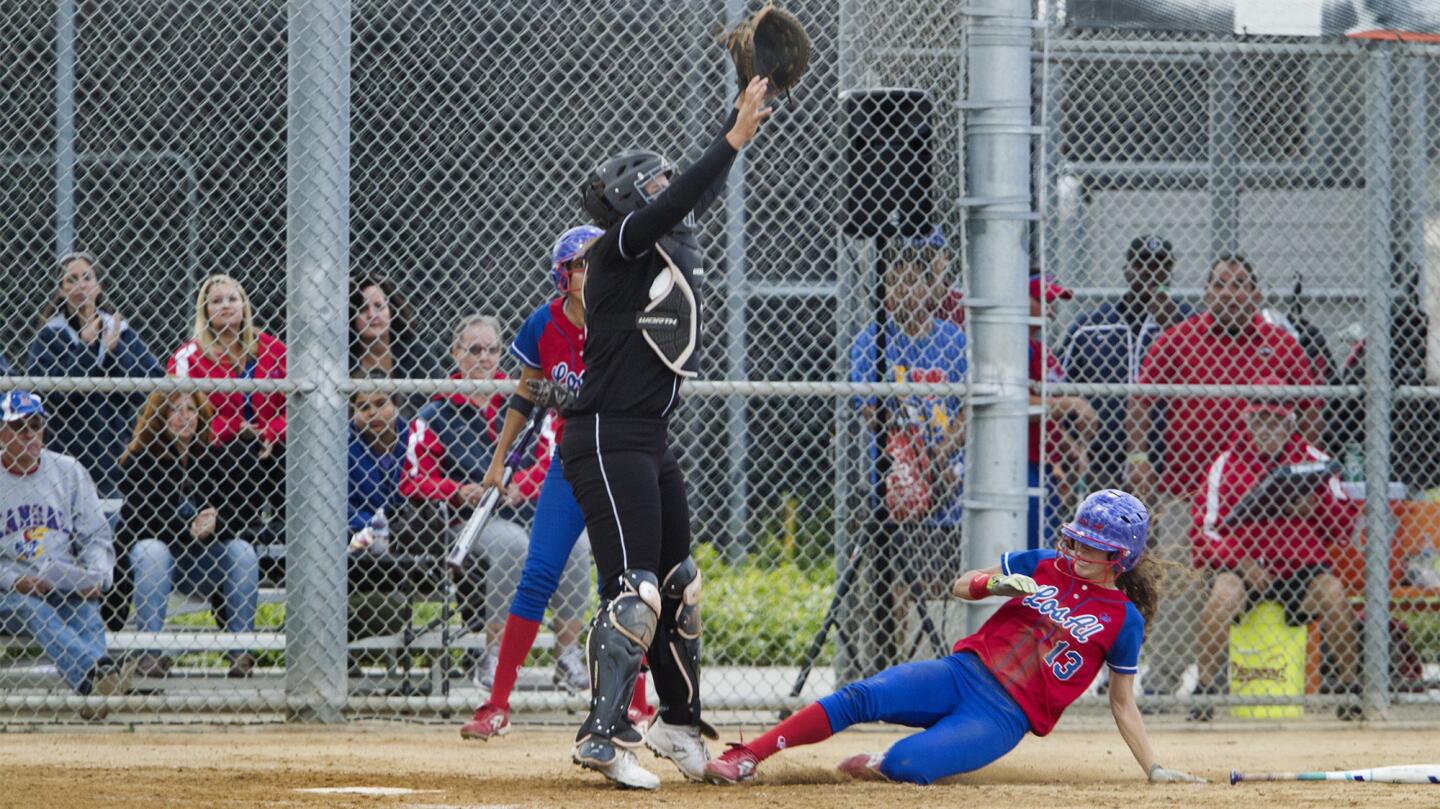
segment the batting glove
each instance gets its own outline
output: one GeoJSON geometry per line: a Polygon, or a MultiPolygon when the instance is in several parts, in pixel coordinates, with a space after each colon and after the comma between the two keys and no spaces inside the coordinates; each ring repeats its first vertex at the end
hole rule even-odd
{"type": "Polygon", "coordinates": [[[997,596],[1012,597],[1037,593],[1037,585],[1033,578],[1022,574],[1005,574],[990,578],[986,586],[989,593],[997,596]]]}
{"type": "Polygon", "coordinates": [[[1192,783],[1206,783],[1205,779],[1201,778],[1180,770],[1169,769],[1156,762],[1150,768],[1148,774],[1149,781],[1153,783],[1173,783],[1177,782],[1192,783]]]}

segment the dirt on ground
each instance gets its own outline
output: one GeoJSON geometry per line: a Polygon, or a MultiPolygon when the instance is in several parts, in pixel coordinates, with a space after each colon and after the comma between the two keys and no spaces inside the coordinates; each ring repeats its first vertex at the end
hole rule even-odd
{"type": "MultiPolygon", "coordinates": [[[[462,743],[453,727],[372,725],[334,731],[279,727],[11,732],[0,734],[0,806],[56,809],[110,807],[342,807],[432,809],[464,807],[742,807],[1004,807],[1145,809],[1149,807],[1432,807],[1440,805],[1440,787],[1342,783],[1228,783],[1227,772],[1335,769],[1440,761],[1440,731],[1375,728],[1258,730],[1157,731],[1152,736],[1160,761],[1213,779],[1206,785],[1149,785],[1114,729],[1061,730],[1044,739],[1030,737],[995,766],[931,787],[849,782],[832,770],[836,762],[854,752],[881,750],[903,735],[888,729],[846,732],[820,745],[787,751],[763,764],[756,783],[727,788],[685,783],[670,763],[642,754],[642,762],[663,778],[656,793],[623,792],[569,762],[571,731],[517,726],[510,735],[487,743],[462,743]],[[401,794],[376,795],[333,790],[379,787],[406,790],[401,794]]],[[[725,728],[721,736],[734,740],[736,728],[725,728]]]]}

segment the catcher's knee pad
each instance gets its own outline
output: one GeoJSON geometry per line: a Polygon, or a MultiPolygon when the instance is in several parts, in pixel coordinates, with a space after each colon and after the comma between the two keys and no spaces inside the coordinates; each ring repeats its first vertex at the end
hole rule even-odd
{"type": "Polygon", "coordinates": [[[701,633],[700,596],[702,577],[692,557],[687,559],[668,571],[661,587],[662,607],[659,631],[650,649],[650,664],[657,692],[661,699],[661,714],[668,714],[667,721],[700,725],[708,736],[714,732],[700,719],[701,703],[699,689],[700,677],[701,633]]]}
{"type": "Polygon", "coordinates": [[[626,570],[624,591],[598,611],[587,639],[586,648],[592,683],[592,697],[589,714],[577,735],[577,742],[591,735],[607,738],[620,746],[637,746],[644,738],[628,721],[627,712],[645,651],[655,636],[661,599],[654,574],[647,571],[626,570]]]}
{"type": "Polygon", "coordinates": [[[662,624],[668,627],[673,626],[676,632],[685,639],[698,639],[701,634],[701,624],[699,604],[703,578],[692,556],[683,561],[668,572],[661,587],[662,601],[662,624]]]}

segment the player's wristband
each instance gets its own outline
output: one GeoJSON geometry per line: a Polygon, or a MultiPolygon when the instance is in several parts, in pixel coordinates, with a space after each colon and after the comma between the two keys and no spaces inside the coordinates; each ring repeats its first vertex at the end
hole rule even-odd
{"type": "Polygon", "coordinates": [[[1137,465],[1141,463],[1150,463],[1150,458],[1147,452],[1140,452],[1136,451],[1129,454],[1126,459],[1128,465],[1137,465]]]}
{"type": "Polygon", "coordinates": [[[987,597],[991,594],[988,587],[991,578],[989,574],[981,573],[972,578],[968,587],[968,594],[972,600],[980,600],[987,597]]]}
{"type": "Polygon", "coordinates": [[[508,405],[510,410],[518,413],[524,418],[529,418],[533,412],[536,405],[530,400],[525,398],[517,392],[510,397],[508,405]]]}

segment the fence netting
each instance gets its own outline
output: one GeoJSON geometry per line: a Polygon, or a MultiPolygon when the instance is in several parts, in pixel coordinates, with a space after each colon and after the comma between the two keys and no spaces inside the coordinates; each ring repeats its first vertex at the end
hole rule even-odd
{"type": "MultiPolygon", "coordinates": [[[[199,5],[61,2],[0,10],[0,36],[14,75],[0,132],[1,369],[43,402],[43,475],[7,479],[0,572],[18,581],[0,614],[0,711],[8,721],[173,721],[178,717],[451,716],[484,700],[494,681],[501,630],[512,611],[540,609],[542,627],[510,699],[518,714],[584,707],[590,682],[580,643],[598,602],[587,538],[552,514],[541,496],[560,424],[541,420],[468,556],[452,567],[445,558],[483,498],[513,384],[544,353],[542,376],[577,383],[584,329],[564,289],[577,267],[552,261],[552,246],[584,218],[578,201],[586,171],[621,148],[650,147],[685,167],[718,135],[736,91],[718,33],[739,19],[733,2],[351,2],[347,30],[273,0],[199,5]],[[553,561],[553,592],[516,590],[537,541],[553,561]]],[[[1349,711],[1377,670],[1396,699],[1421,699],[1440,659],[1437,467],[1428,267],[1437,266],[1435,49],[1359,42],[1176,37],[1075,31],[1047,12],[1033,38],[1035,136],[1030,441],[1031,547],[1047,547],[1084,493],[1110,485],[1136,490],[1154,513],[1152,552],[1172,563],[1169,594],[1150,630],[1141,683],[1154,706],[1205,715],[1250,710],[1261,695],[1289,710],[1349,711]],[[1389,604],[1365,600],[1366,572],[1387,563],[1389,604]],[[1384,501],[1389,560],[1364,548],[1384,501]],[[1389,419],[1385,437],[1368,430],[1378,396],[1389,419]],[[1365,610],[1391,617],[1382,637],[1365,629],[1365,610]],[[1366,497],[1365,478],[1392,481],[1383,500],[1366,497]]],[[[726,193],[699,225],[706,250],[704,370],[670,423],[687,481],[696,559],[705,576],[703,692],[712,707],[790,707],[892,663],[944,654],[965,628],[965,608],[946,594],[960,572],[968,387],[964,208],[967,3],[790,2],[815,42],[810,70],[734,168],[726,193]]],[[[16,419],[5,462],[22,469],[34,419],[16,419]]]]}

